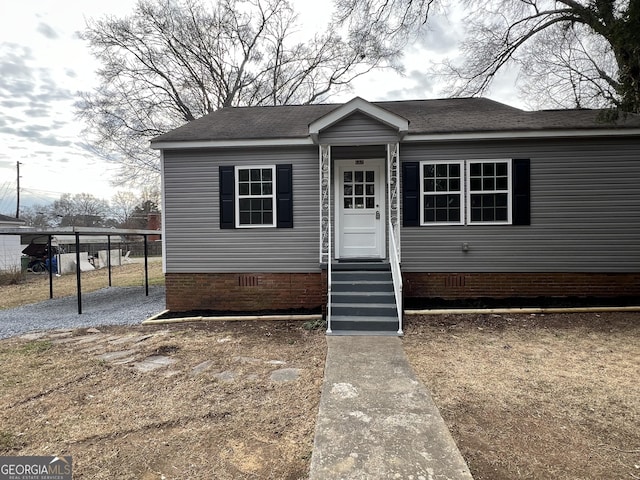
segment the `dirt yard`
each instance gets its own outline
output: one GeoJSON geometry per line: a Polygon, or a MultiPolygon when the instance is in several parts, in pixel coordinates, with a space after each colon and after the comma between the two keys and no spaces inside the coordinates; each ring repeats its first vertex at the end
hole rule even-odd
{"type": "Polygon", "coordinates": [[[0,364],[4,365],[0,383],[0,455],[73,455],[74,478],[93,479],[304,479],[308,473],[325,359],[325,341],[322,333],[307,333],[298,323],[209,323],[196,326],[112,328],[55,332],[0,341],[0,364]]]}
{"type": "MultiPolygon", "coordinates": [[[[0,455],[73,454],[75,479],[301,479],[307,477],[327,346],[322,332],[308,332],[298,323],[272,322],[241,322],[147,327],[116,327],[49,332],[0,341],[0,455]]],[[[433,395],[476,480],[539,479],[569,480],[640,479],[640,313],[557,315],[477,315],[410,318],[403,341],[410,361],[433,395]]],[[[24,285],[0,287],[0,308],[31,300],[42,292],[48,298],[47,278],[39,277],[24,285]]],[[[129,265],[114,273],[114,285],[142,284],[142,265],[129,265]]],[[[83,274],[83,290],[106,287],[106,271],[83,274]]],[[[74,294],[75,278],[56,278],[55,295],[74,294]]],[[[163,282],[159,263],[152,265],[152,283],[163,282]]]]}
{"type": "Polygon", "coordinates": [[[406,330],[405,350],[418,375],[430,390],[476,480],[549,479],[564,480],[640,479],[640,313],[608,314],[534,315],[479,315],[412,318],[406,330]]]}

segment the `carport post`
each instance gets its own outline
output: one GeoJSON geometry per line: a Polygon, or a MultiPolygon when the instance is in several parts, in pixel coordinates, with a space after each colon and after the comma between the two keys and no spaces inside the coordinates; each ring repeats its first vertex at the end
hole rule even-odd
{"type": "Polygon", "coordinates": [[[48,261],[49,283],[49,287],[50,299],[54,298],[53,297],[53,276],[52,267],[53,269],[52,260],[52,235],[48,234],[48,261]]]}
{"type": "Polygon", "coordinates": [[[144,258],[145,280],[145,288],[146,296],[150,295],[149,294],[149,290],[148,269],[148,246],[147,235],[143,235],[144,239],[144,258]]]}
{"type": "Polygon", "coordinates": [[[76,232],[75,235],[76,260],[77,291],[78,314],[82,314],[82,309],[81,288],[81,280],[80,257],[80,246],[79,233],[76,232]]]}
{"type": "Polygon", "coordinates": [[[112,281],[111,260],[111,239],[110,241],[111,236],[107,235],[107,252],[108,274],[108,284],[110,288],[112,285],[112,281]]]}

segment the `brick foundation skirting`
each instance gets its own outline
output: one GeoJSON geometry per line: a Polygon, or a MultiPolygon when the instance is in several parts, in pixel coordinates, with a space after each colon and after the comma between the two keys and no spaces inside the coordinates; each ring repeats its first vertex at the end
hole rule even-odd
{"type": "Polygon", "coordinates": [[[404,286],[403,293],[405,298],[440,298],[450,300],[480,298],[547,297],[607,297],[640,296],[640,273],[414,273],[404,272],[403,277],[404,286]]]}
{"type": "Polygon", "coordinates": [[[234,274],[226,273],[167,273],[165,277],[166,285],[166,301],[167,309],[174,311],[204,310],[249,312],[270,311],[286,311],[298,309],[313,309],[324,308],[326,304],[326,272],[318,273],[245,273],[234,274]]]}

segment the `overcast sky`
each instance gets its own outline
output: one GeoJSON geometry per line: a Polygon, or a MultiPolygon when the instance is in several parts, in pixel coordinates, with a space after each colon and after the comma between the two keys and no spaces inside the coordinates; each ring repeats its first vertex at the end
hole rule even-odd
{"type": "MultiPolygon", "coordinates": [[[[92,153],[82,135],[83,125],[74,115],[74,104],[77,100],[77,92],[90,90],[96,82],[94,72],[98,65],[77,33],[84,28],[86,18],[100,17],[106,14],[124,15],[132,9],[135,0],[67,0],[55,2],[51,0],[31,0],[13,1],[3,0],[0,7],[0,213],[15,215],[16,162],[20,162],[22,204],[49,202],[64,193],[89,193],[108,200],[118,189],[111,186],[110,181],[117,166],[107,163],[92,153]]],[[[406,72],[404,78],[392,73],[377,72],[355,83],[353,92],[336,97],[335,101],[345,101],[357,95],[371,101],[426,98],[439,98],[441,87],[425,77],[430,61],[454,53],[460,33],[458,19],[454,17],[447,22],[431,22],[431,30],[423,40],[407,50],[405,58],[406,72]]],[[[330,6],[329,0],[296,0],[296,4],[303,5],[302,20],[315,28],[327,18],[330,6]]],[[[520,107],[511,79],[507,77],[496,84],[489,97],[520,107]]]]}

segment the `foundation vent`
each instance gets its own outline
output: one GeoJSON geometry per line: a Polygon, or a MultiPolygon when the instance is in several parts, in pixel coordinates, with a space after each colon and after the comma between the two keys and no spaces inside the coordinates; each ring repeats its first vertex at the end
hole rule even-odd
{"type": "Polygon", "coordinates": [[[463,275],[450,275],[445,277],[444,282],[445,288],[460,288],[465,287],[465,276],[463,275]]]}
{"type": "Polygon", "coordinates": [[[238,286],[241,287],[255,287],[259,285],[259,277],[254,275],[240,275],[238,278],[238,286]]]}

